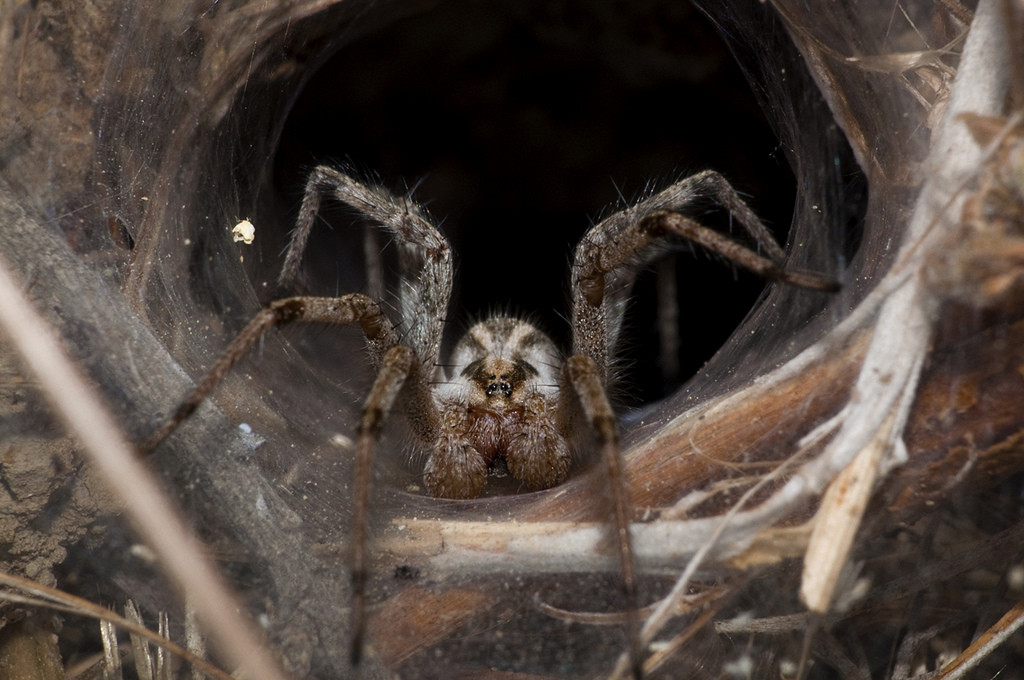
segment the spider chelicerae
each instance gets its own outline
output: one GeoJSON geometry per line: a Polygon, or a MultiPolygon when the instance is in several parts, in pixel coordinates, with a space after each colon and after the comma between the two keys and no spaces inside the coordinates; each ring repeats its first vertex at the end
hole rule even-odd
{"type": "Polygon", "coordinates": [[[141,447],[147,453],[172,433],[199,405],[236,362],[270,328],[297,322],[361,325],[377,375],[364,404],[357,436],[351,562],[353,585],[353,663],[358,663],[363,645],[367,515],[373,453],[386,418],[395,409],[406,418],[415,447],[425,452],[424,483],[432,497],[473,499],[483,491],[490,470],[499,465],[529,489],[548,489],[566,480],[575,457],[588,447],[599,449],[611,491],[618,556],[627,605],[627,624],[634,676],[641,675],[635,576],[629,526],[630,508],[620,453],[616,421],[606,390],[628,296],[637,272],[662,252],[667,241],[682,238],[698,243],[763,276],[818,290],[835,290],[836,284],[821,277],[783,270],[784,253],[766,228],[723,177],[712,170],[693,175],[598,223],[577,244],[571,266],[572,349],[566,359],[551,339],[529,322],[499,315],[474,324],[457,343],[448,362],[440,360],[441,339],[452,288],[452,252],[447,241],[412,200],[360,182],[332,167],[320,166],[312,171],[278,282],[278,290],[289,289],[298,272],[307,241],[324,195],[351,207],[390,235],[397,247],[402,273],[395,320],[373,299],[359,292],[335,297],[286,297],[267,304],[242,330],[172,415],[141,447]],[[683,215],[688,206],[712,197],[743,225],[765,255],[757,253],[683,215]]]}

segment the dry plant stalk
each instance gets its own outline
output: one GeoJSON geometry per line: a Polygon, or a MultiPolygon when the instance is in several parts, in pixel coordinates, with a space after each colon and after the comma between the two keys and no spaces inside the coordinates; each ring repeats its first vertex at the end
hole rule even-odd
{"type": "Polygon", "coordinates": [[[105,478],[129,509],[138,529],[159,556],[161,563],[180,590],[196,603],[199,614],[230,660],[248,677],[265,680],[280,680],[285,677],[261,643],[251,624],[238,613],[241,608],[222,582],[208,557],[203,553],[172,505],[145,467],[134,455],[134,450],[95,391],[91,389],[64,353],[50,329],[24,298],[4,263],[0,260],[0,325],[70,431],[76,434],[96,465],[105,473],[105,478]]]}
{"type": "MultiPolygon", "coordinates": [[[[177,656],[189,663],[204,676],[219,680],[227,680],[231,676],[204,659],[172,642],[167,635],[165,614],[161,615],[160,630],[155,633],[145,626],[134,604],[129,600],[125,605],[126,616],[120,616],[113,611],[71,594],[10,574],[0,573],[0,583],[11,590],[0,593],[0,600],[96,619],[103,624],[104,638],[116,637],[116,630],[128,631],[132,638],[133,649],[152,643],[160,650],[158,654],[165,651],[177,656]]],[[[105,650],[111,648],[117,642],[111,643],[104,639],[105,650]]],[[[147,657],[148,653],[136,652],[147,657]]]]}

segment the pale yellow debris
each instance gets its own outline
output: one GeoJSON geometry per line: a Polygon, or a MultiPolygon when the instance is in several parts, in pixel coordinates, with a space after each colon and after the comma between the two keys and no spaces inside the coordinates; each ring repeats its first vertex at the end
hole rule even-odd
{"type": "Polygon", "coordinates": [[[248,219],[244,219],[236,224],[232,230],[232,233],[234,242],[242,241],[246,244],[253,244],[255,233],[255,227],[248,219]]]}

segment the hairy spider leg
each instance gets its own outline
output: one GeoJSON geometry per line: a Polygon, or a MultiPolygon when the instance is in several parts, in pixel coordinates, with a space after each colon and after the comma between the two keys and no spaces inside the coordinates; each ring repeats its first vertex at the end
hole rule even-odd
{"type": "Polygon", "coordinates": [[[268,329],[296,322],[317,322],[335,324],[359,323],[365,335],[372,363],[379,373],[365,402],[359,426],[356,459],[351,558],[352,596],[352,664],[358,664],[362,654],[365,623],[365,538],[373,453],[382,425],[403,386],[417,416],[408,418],[414,431],[426,440],[439,419],[420,366],[437,367],[444,316],[450,296],[452,275],[450,247],[412,201],[399,201],[385,191],[372,189],[329,167],[319,165],[309,176],[296,224],[277,283],[277,291],[290,289],[294,281],[324,194],[351,207],[391,233],[398,244],[401,264],[406,275],[400,296],[405,345],[401,344],[394,326],[375,301],[358,292],[336,298],[290,297],[273,301],[260,310],[208,370],[170,418],[152,434],[140,448],[142,456],[150,452],[188,418],[244,354],[268,329]]]}
{"type": "Polygon", "coordinates": [[[601,366],[611,366],[625,305],[638,269],[655,259],[661,253],[654,246],[671,234],[696,243],[761,276],[810,289],[833,292],[841,287],[836,281],[814,274],[788,271],[784,267],[785,252],[761,221],[723,176],[711,169],[684,179],[636,204],[612,215],[589,230],[577,247],[573,264],[573,327],[576,332],[574,349],[590,356],[601,366]],[[738,221],[766,255],[762,255],[681,214],[693,205],[711,196],[738,221]],[[600,320],[596,315],[596,308],[601,308],[600,320]]]}
{"type": "Polygon", "coordinates": [[[648,641],[640,636],[634,558],[630,535],[630,509],[629,492],[614,422],[605,392],[614,362],[614,354],[627,300],[638,270],[661,254],[657,246],[673,235],[691,240],[761,275],[811,289],[837,291],[838,283],[817,275],[787,272],[780,263],[786,255],[768,230],[720,173],[710,170],[693,175],[598,223],[588,231],[575,250],[572,271],[572,307],[573,355],[565,363],[565,372],[598,439],[608,474],[627,612],[631,673],[638,678],[642,675],[642,652],[648,641]],[[713,197],[737,219],[769,257],[761,255],[684,216],[680,212],[709,197],[713,197]]]}
{"type": "Polygon", "coordinates": [[[382,353],[398,344],[398,337],[391,323],[374,301],[364,295],[356,293],[336,298],[292,297],[274,301],[262,308],[234,339],[170,416],[138,449],[141,456],[147,455],[176,430],[196,409],[238,361],[269,329],[297,322],[317,322],[335,324],[360,323],[369,345],[382,353]]]}
{"type": "MultiPolygon", "coordinates": [[[[384,189],[367,186],[328,166],[317,166],[310,174],[297,220],[277,284],[278,291],[288,291],[296,276],[323,196],[327,195],[348,206],[389,232],[398,251],[403,280],[398,292],[403,342],[414,350],[423,365],[432,369],[438,363],[445,316],[451,296],[453,274],[451,250],[447,240],[436,230],[416,203],[408,198],[396,198],[384,189]]],[[[371,291],[380,287],[375,261],[371,266],[371,291]]],[[[374,360],[379,363],[382,353],[375,353],[374,360]]]]}
{"type": "Polygon", "coordinates": [[[379,371],[365,403],[358,431],[354,485],[351,554],[352,605],[351,622],[352,632],[350,658],[352,666],[358,666],[361,660],[364,645],[365,625],[366,546],[369,503],[369,491],[372,478],[373,454],[383,426],[400,391],[411,374],[419,368],[414,351],[404,345],[396,345],[385,354],[379,371]]]}
{"type": "Polygon", "coordinates": [[[392,325],[376,303],[362,294],[351,294],[336,298],[293,297],[275,301],[264,307],[236,337],[181,404],[170,419],[139,448],[144,456],[174,431],[200,404],[245,352],[270,328],[298,322],[314,322],[336,324],[359,323],[371,347],[384,349],[377,377],[364,405],[358,432],[355,474],[352,527],[351,579],[353,588],[352,603],[352,638],[351,657],[353,665],[358,664],[361,657],[365,622],[365,593],[366,567],[365,542],[373,452],[383,424],[399,392],[409,376],[418,366],[413,350],[400,344],[392,325]]]}
{"type": "Polygon", "coordinates": [[[630,505],[615,417],[604,388],[601,372],[590,357],[578,354],[568,358],[563,367],[566,383],[570,385],[583,410],[596,437],[606,471],[613,502],[614,523],[623,590],[626,603],[627,636],[633,676],[638,680],[642,677],[642,657],[639,636],[639,623],[635,568],[630,530],[630,505]]]}
{"type": "Polygon", "coordinates": [[[690,240],[706,248],[722,255],[737,264],[764,278],[775,280],[813,290],[828,292],[837,292],[841,285],[836,281],[816,274],[784,269],[782,264],[758,254],[742,245],[676,212],[660,211],[647,217],[645,228],[654,234],[660,229],[690,240]]]}

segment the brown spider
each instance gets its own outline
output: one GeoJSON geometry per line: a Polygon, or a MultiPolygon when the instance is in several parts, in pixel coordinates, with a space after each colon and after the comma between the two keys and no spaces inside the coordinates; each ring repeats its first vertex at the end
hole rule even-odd
{"type": "Polygon", "coordinates": [[[606,386],[627,299],[637,270],[657,256],[659,243],[675,236],[693,240],[762,275],[821,290],[834,290],[836,285],[819,277],[782,271],[783,252],[753,212],[721,176],[710,170],[690,177],[595,225],[576,247],[572,265],[572,351],[564,361],[553,341],[529,323],[500,315],[473,325],[456,345],[449,363],[440,361],[441,337],[452,287],[452,254],[448,243],[414,202],[363,184],[330,167],[320,166],[312,172],[277,286],[286,289],[294,279],[323,195],[347,204],[390,233],[398,247],[403,273],[398,308],[404,338],[376,301],[358,292],[333,298],[289,297],[269,303],[239,334],[171,417],[141,448],[148,453],[190,415],[238,359],[270,328],[294,322],[360,323],[377,375],[365,403],[358,430],[352,541],[353,617],[353,664],[360,659],[364,624],[365,542],[372,455],[384,422],[397,399],[418,447],[427,453],[423,481],[431,496],[469,499],[482,493],[490,469],[499,464],[530,489],[546,489],[565,481],[576,452],[595,446],[601,453],[611,492],[634,675],[641,674],[634,568],[629,529],[629,502],[619,449],[615,416],[606,395],[606,386]],[[766,258],[700,225],[678,212],[710,196],[732,213],[766,252],[766,258]]]}

